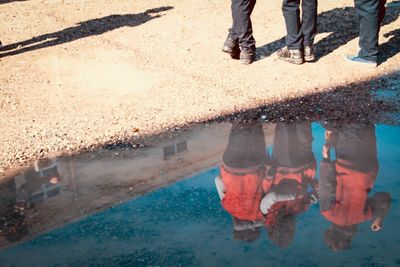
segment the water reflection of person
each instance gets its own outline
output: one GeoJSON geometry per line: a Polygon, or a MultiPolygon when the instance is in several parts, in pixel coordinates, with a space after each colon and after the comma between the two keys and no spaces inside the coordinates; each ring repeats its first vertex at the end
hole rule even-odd
{"type": "Polygon", "coordinates": [[[295,235],[295,220],[296,216],[306,211],[310,204],[316,202],[315,192],[308,192],[309,184],[314,190],[317,186],[317,182],[315,179],[315,159],[312,150],[312,143],[311,124],[308,122],[300,123],[278,123],[276,127],[273,148],[271,168],[266,177],[272,181],[272,185],[270,189],[263,198],[260,205],[260,209],[264,216],[269,236],[275,245],[282,248],[290,245],[295,235]]]}
{"type": "Polygon", "coordinates": [[[368,198],[368,194],[373,187],[378,171],[378,165],[376,144],[375,125],[352,124],[335,127],[327,127],[325,134],[326,143],[323,147],[323,159],[321,163],[320,192],[320,207],[322,215],[333,224],[325,232],[325,239],[328,245],[332,250],[337,251],[346,249],[350,247],[354,235],[357,231],[357,225],[367,220],[375,219],[371,229],[375,231],[380,229],[381,225],[381,221],[387,213],[390,207],[390,193],[382,192],[377,193],[368,198]],[[335,148],[336,160],[330,160],[330,149],[335,148]]]}
{"type": "Polygon", "coordinates": [[[252,242],[258,238],[260,234],[260,227],[264,226],[263,217],[259,209],[259,206],[263,193],[262,183],[265,176],[266,168],[269,161],[269,156],[267,155],[263,129],[260,121],[256,119],[249,119],[233,123],[227,147],[223,155],[223,162],[220,168],[220,176],[215,179],[218,193],[221,199],[221,203],[224,209],[232,215],[233,219],[233,234],[235,239],[248,242],[252,242]]]}

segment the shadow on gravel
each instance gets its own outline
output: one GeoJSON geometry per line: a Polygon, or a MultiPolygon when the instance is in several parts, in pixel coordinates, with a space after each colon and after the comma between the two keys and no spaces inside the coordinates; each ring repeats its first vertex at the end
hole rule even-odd
{"type": "Polygon", "coordinates": [[[385,43],[380,46],[381,51],[380,64],[381,64],[386,61],[400,52],[400,29],[396,29],[384,35],[384,37],[389,38],[389,39],[390,40],[385,43]]]}
{"type": "Polygon", "coordinates": [[[6,4],[14,2],[24,2],[28,0],[0,0],[0,6],[2,4],[6,4]]]}
{"type": "Polygon", "coordinates": [[[161,17],[163,15],[158,13],[174,9],[170,6],[161,7],[147,10],[145,12],[136,14],[116,15],[112,15],[105,17],[81,22],[76,26],[65,29],[57,32],[46,34],[24,41],[4,46],[0,48],[0,58],[3,57],[20,54],[26,52],[71,42],[79,39],[102,34],[125,26],[132,27],[138,26],[151,20],[161,17]]]}
{"type": "MultiPolygon", "coordinates": [[[[329,35],[315,44],[317,60],[331,53],[335,50],[352,40],[358,37],[358,24],[354,7],[346,7],[344,8],[336,8],[332,10],[324,12],[318,15],[318,33],[330,33],[329,35]]],[[[383,44],[381,47],[381,52],[382,58],[380,62],[385,62],[388,58],[392,57],[398,53],[400,49],[399,35],[399,31],[395,30],[390,33],[385,35],[385,37],[393,36],[388,43],[383,44]]],[[[271,55],[279,49],[285,47],[285,37],[282,38],[257,48],[257,58],[262,59],[271,55]]],[[[396,5],[389,5],[382,23],[383,26],[396,21],[400,13],[400,6],[396,5]]]]}

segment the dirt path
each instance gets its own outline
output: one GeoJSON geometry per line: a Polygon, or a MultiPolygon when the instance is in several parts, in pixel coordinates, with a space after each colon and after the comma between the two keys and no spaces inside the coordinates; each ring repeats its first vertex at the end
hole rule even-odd
{"type": "Polygon", "coordinates": [[[15,165],[36,157],[49,155],[63,151],[73,151],[112,139],[133,135],[137,128],[142,135],[163,131],[173,126],[201,120],[275,101],[323,91],[335,86],[369,79],[399,70],[400,65],[399,40],[399,7],[390,8],[379,38],[386,55],[386,61],[375,70],[357,69],[343,61],[345,53],[357,51],[357,31],[352,0],[320,1],[319,10],[320,32],[317,37],[317,47],[320,58],[317,63],[294,66],[277,60],[273,52],[281,47],[285,29],[279,0],[259,1],[254,12],[254,32],[257,42],[259,60],[249,66],[243,66],[220,51],[230,23],[230,1],[156,0],[141,1],[133,0],[87,0],[43,1],[39,0],[17,1],[0,1],[0,39],[4,45],[0,55],[0,138],[1,142],[0,161],[0,174],[15,165]]]}

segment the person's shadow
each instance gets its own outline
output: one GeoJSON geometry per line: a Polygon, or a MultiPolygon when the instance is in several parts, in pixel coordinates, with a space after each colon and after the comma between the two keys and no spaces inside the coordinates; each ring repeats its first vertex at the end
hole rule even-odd
{"type": "MultiPolygon", "coordinates": [[[[352,7],[347,7],[343,8],[336,8],[332,10],[324,12],[318,15],[318,25],[317,30],[319,34],[324,33],[328,33],[330,34],[316,43],[315,46],[317,61],[321,58],[331,53],[341,46],[358,37],[359,33],[357,19],[355,13],[355,9],[352,7]]],[[[381,45],[380,50],[381,57],[380,62],[383,62],[400,52],[399,35],[399,30],[391,32],[392,37],[389,42],[381,45]]],[[[258,59],[262,59],[271,55],[279,49],[285,47],[285,39],[283,36],[282,38],[257,48],[257,53],[258,59]]],[[[400,7],[398,6],[391,6],[386,9],[386,14],[381,25],[387,25],[395,21],[399,17],[400,7]]]]}
{"type": "Polygon", "coordinates": [[[5,4],[13,2],[23,2],[28,0],[0,0],[0,5],[3,4],[5,4]]]}
{"type": "Polygon", "coordinates": [[[137,26],[163,15],[157,13],[173,9],[173,7],[169,6],[161,7],[147,10],[145,12],[136,14],[112,15],[101,18],[81,22],[76,26],[65,29],[57,32],[46,34],[20,42],[0,47],[0,58],[3,57],[14,55],[61,44],[73,41],[94,35],[99,35],[118,28],[126,26],[132,27],[137,26]]]}
{"type": "Polygon", "coordinates": [[[386,43],[382,44],[380,48],[381,52],[381,56],[379,62],[381,64],[386,61],[390,58],[394,56],[398,53],[400,52],[400,29],[397,29],[383,35],[385,36],[383,37],[390,38],[386,43]]]}

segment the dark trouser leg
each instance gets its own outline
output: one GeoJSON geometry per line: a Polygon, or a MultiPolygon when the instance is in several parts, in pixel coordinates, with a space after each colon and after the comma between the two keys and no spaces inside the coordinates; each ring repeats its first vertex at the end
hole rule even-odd
{"type": "Polygon", "coordinates": [[[356,13],[358,17],[360,33],[359,40],[360,51],[359,52],[359,57],[368,60],[373,61],[377,61],[378,53],[378,44],[379,22],[379,0],[355,0],[355,7],[356,13]]]}
{"type": "Polygon", "coordinates": [[[376,168],[377,164],[377,149],[376,144],[375,125],[355,124],[342,125],[338,130],[338,135],[337,144],[335,145],[336,155],[337,159],[343,159],[349,161],[358,166],[358,169],[362,170],[366,170],[376,168]]]}
{"type": "Polygon", "coordinates": [[[303,35],[303,46],[311,46],[313,45],[315,36],[317,32],[317,0],[302,0],[302,18],[301,31],[303,35]]]}
{"type": "Polygon", "coordinates": [[[286,46],[290,49],[302,49],[303,37],[301,30],[300,14],[300,10],[299,8],[300,4],[300,0],[283,0],[282,9],[285,21],[287,33],[286,39],[286,46]]]}
{"type": "Polygon", "coordinates": [[[235,31],[234,31],[233,27],[229,29],[229,32],[228,37],[234,42],[238,44],[239,42],[239,38],[235,31]]]}
{"type": "Polygon", "coordinates": [[[272,160],[272,167],[299,167],[314,161],[314,156],[312,150],[312,141],[313,139],[311,131],[311,125],[308,121],[303,123],[293,123],[289,124],[283,123],[278,123],[275,130],[275,134],[273,147],[272,160]]]}
{"type": "Polygon", "coordinates": [[[255,49],[255,40],[252,33],[252,25],[250,17],[255,5],[256,0],[232,0],[232,4],[231,7],[232,11],[233,25],[229,33],[233,33],[238,38],[240,47],[244,48],[255,49]]]}
{"type": "Polygon", "coordinates": [[[251,124],[243,123],[233,123],[227,147],[224,153],[223,158],[224,163],[229,167],[238,168],[246,168],[255,166],[267,163],[268,161],[264,136],[264,134],[261,122],[252,122],[251,124]]]}

